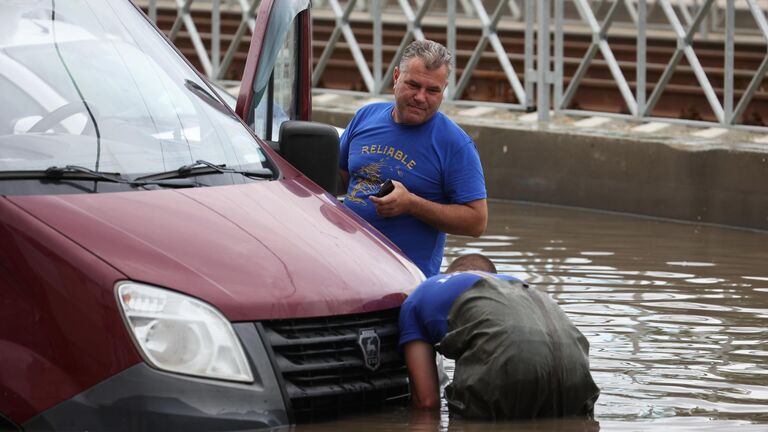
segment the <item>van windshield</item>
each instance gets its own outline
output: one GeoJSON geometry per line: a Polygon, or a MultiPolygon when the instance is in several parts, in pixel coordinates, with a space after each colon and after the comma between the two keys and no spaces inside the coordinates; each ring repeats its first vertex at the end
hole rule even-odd
{"type": "Polygon", "coordinates": [[[267,158],[250,133],[204,82],[129,1],[79,0],[14,1],[0,0],[0,123],[0,171],[21,171],[44,170],[52,166],[78,165],[95,171],[118,173],[129,178],[172,170],[202,160],[230,168],[255,171],[268,166],[267,158]]]}

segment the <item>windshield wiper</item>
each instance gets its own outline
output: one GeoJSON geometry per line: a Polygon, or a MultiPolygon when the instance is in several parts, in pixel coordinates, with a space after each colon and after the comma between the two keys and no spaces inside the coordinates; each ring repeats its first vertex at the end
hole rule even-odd
{"type": "Polygon", "coordinates": [[[261,168],[254,170],[239,170],[231,168],[227,168],[225,164],[218,165],[208,161],[202,160],[198,160],[191,164],[183,165],[176,169],[170,171],[148,175],[136,178],[135,180],[151,180],[174,179],[180,179],[194,176],[221,173],[226,173],[239,174],[248,177],[263,179],[272,179],[274,174],[270,168],[261,168]]]}
{"type": "Polygon", "coordinates": [[[164,180],[155,181],[153,180],[129,180],[124,178],[118,173],[109,173],[92,170],[88,168],[76,165],[67,165],[62,167],[52,166],[44,170],[8,171],[4,171],[0,172],[0,179],[37,179],[60,180],[82,180],[105,181],[115,183],[125,184],[134,187],[152,185],[156,185],[164,187],[177,188],[194,187],[198,185],[186,179],[164,180]]]}

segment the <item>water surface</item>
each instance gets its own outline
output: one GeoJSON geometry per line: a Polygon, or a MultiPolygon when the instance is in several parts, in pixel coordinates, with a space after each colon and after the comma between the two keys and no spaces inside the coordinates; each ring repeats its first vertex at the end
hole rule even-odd
{"type": "MultiPolygon", "coordinates": [[[[503,201],[489,202],[490,219],[486,234],[480,238],[449,236],[444,265],[457,255],[478,251],[493,259],[500,272],[518,277],[551,295],[590,341],[591,371],[601,391],[593,422],[573,419],[519,423],[493,423],[464,421],[450,417],[446,408],[432,416],[402,408],[330,422],[295,427],[301,430],[378,431],[413,430],[472,431],[592,431],[603,430],[632,431],[655,430],[684,431],[768,431],[768,233],[722,227],[700,225],[583,210],[503,201]]],[[[446,369],[452,373],[452,363],[446,362],[446,369]]]]}

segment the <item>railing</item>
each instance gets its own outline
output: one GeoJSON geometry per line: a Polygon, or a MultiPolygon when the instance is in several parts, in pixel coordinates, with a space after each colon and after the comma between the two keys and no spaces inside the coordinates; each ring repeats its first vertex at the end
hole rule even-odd
{"type": "MultiPolygon", "coordinates": [[[[768,0],[364,0],[313,0],[314,15],[334,20],[335,26],[316,63],[313,78],[315,86],[320,82],[335,51],[348,50],[364,83],[364,94],[383,96],[391,83],[392,73],[406,45],[413,40],[425,38],[425,26],[443,26],[446,46],[456,53],[457,29],[469,25],[481,31],[459,76],[454,68],[445,96],[446,103],[502,106],[511,109],[537,112],[540,122],[561,115],[615,116],[642,122],[651,121],[677,122],[693,125],[751,129],[766,132],[768,127],[743,124],[740,119],[757,95],[766,99],[766,91],[761,89],[768,67],[768,24],[765,16],[768,0]],[[662,97],[673,92],[672,78],[681,68],[692,75],[696,89],[704,95],[713,118],[708,122],[653,114],[662,97]],[[513,101],[487,103],[465,100],[468,87],[482,60],[490,57],[494,58],[514,97],[513,101]],[[608,79],[619,93],[623,105],[612,112],[595,111],[574,106],[579,89],[585,85],[588,70],[596,65],[607,70],[608,79]],[[657,79],[649,79],[648,42],[650,33],[664,35],[674,41],[673,52],[657,79]],[[752,74],[748,85],[734,88],[736,43],[748,43],[763,53],[759,66],[752,70],[739,70],[740,76],[752,74]],[[565,36],[574,32],[591,36],[591,41],[574,70],[564,52],[566,45],[565,36]],[[392,23],[405,24],[401,40],[388,63],[384,63],[384,26],[392,23]],[[703,66],[696,45],[705,42],[722,48],[722,67],[703,66]],[[522,58],[506,48],[499,34],[501,26],[518,30],[524,37],[522,58]],[[616,35],[633,40],[636,53],[634,59],[617,59],[612,41],[616,35]],[[372,39],[370,48],[363,49],[353,30],[353,24],[371,25],[372,39]]],[[[174,0],[177,16],[169,35],[173,41],[185,27],[205,73],[216,81],[223,77],[244,37],[250,37],[259,0],[174,0]],[[220,28],[221,9],[240,11],[241,21],[223,56],[220,28]],[[208,51],[191,17],[193,3],[211,9],[210,47],[208,51]]],[[[158,0],[146,0],[150,17],[155,17],[158,0]]],[[[663,68],[657,64],[652,64],[654,76],[663,68]]]]}
{"type": "Polygon", "coordinates": [[[582,18],[587,23],[592,34],[592,43],[567,88],[563,92],[562,53],[564,19],[562,1],[557,1],[555,12],[555,112],[575,114],[596,114],[587,112],[566,109],[579,85],[584,72],[594,59],[595,53],[599,50],[609,66],[612,75],[630,112],[630,117],[643,121],[653,119],[650,114],[665,91],[682,58],[686,59],[719,125],[728,127],[736,125],[736,121],[750,102],[764,79],[768,65],[768,55],[764,56],[750,83],[743,92],[735,107],[734,74],[735,15],[737,3],[746,7],[753,17],[760,35],[768,42],[768,27],[763,9],[767,3],[754,0],[743,0],[678,2],[677,9],[670,0],[654,1],[652,7],[661,9],[676,42],[676,47],[660,78],[654,84],[653,90],[647,96],[646,65],[648,1],[614,1],[604,19],[600,24],[587,0],[573,0],[582,18]],[[637,30],[637,48],[635,93],[632,92],[620,66],[614,57],[607,36],[616,12],[622,4],[630,11],[637,30]],[[699,39],[722,38],[724,55],[723,71],[724,75],[722,100],[718,95],[707,72],[699,60],[694,45],[699,39]],[[681,23],[677,11],[684,17],[685,23],[681,23]],[[697,7],[689,9],[690,4],[697,7]]]}

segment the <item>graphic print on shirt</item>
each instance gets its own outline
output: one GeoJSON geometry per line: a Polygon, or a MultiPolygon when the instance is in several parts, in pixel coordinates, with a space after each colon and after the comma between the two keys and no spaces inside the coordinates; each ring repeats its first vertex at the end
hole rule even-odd
{"type": "Polygon", "coordinates": [[[371,163],[352,173],[358,180],[350,191],[345,199],[359,204],[365,206],[368,204],[366,197],[377,192],[379,187],[384,181],[381,172],[381,170],[384,165],[384,158],[377,162],[371,163]]]}
{"type": "Polygon", "coordinates": [[[368,202],[367,197],[378,192],[382,183],[388,179],[392,179],[401,181],[404,176],[404,169],[411,170],[416,165],[416,161],[410,158],[406,153],[391,146],[373,145],[367,146],[361,146],[361,155],[384,155],[375,162],[370,163],[355,171],[353,175],[357,181],[352,188],[346,198],[363,206],[367,206],[368,202]],[[393,160],[398,163],[393,164],[393,160]]]}

